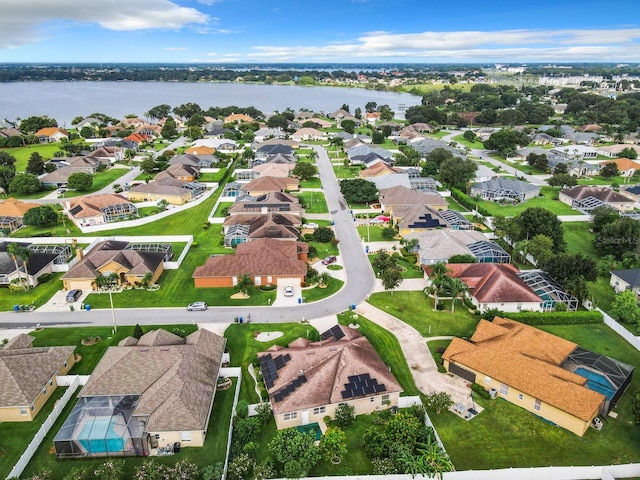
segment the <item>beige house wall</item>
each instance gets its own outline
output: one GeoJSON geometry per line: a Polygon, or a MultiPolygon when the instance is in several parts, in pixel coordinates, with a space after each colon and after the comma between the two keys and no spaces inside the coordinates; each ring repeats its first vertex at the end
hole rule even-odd
{"type": "Polygon", "coordinates": [[[475,297],[471,297],[473,304],[482,312],[491,309],[497,309],[501,311],[510,313],[524,311],[532,311],[539,312],[543,311],[542,304],[541,306],[542,300],[539,302],[510,302],[500,303],[496,302],[492,303],[480,303],[475,297]]]}
{"type": "Polygon", "coordinates": [[[91,279],[63,279],[63,286],[65,290],[79,289],[82,290],[94,290],[94,281],[91,279]]]}
{"type": "Polygon", "coordinates": [[[182,205],[188,202],[191,198],[191,194],[186,192],[183,196],[156,194],[141,192],[134,192],[130,191],[126,194],[131,201],[154,201],[165,200],[167,203],[175,205],[182,205]]]}
{"type": "MultiPolygon", "coordinates": [[[[295,418],[285,420],[285,415],[290,412],[274,415],[278,429],[283,429],[318,422],[326,416],[335,417],[335,410],[339,407],[340,403],[335,403],[333,404],[305,409],[295,412],[295,418]],[[321,408],[324,407],[326,411],[314,414],[314,408],[321,408]],[[304,421],[305,411],[308,416],[308,421],[304,421]]],[[[400,392],[384,394],[354,400],[341,403],[347,403],[355,408],[355,415],[369,414],[378,410],[384,410],[393,406],[397,406],[399,401],[400,392]],[[383,402],[383,397],[388,396],[388,401],[383,402]]]]}
{"type": "Polygon", "coordinates": [[[152,437],[155,435],[159,435],[158,444],[161,448],[169,445],[173,446],[176,441],[180,443],[181,448],[188,447],[203,447],[206,433],[200,430],[195,431],[181,432],[168,431],[170,432],[148,432],[152,437]],[[190,436],[190,441],[183,439],[183,432],[190,436]]]}
{"type": "MultiPolygon", "coordinates": [[[[535,406],[536,398],[515,388],[508,386],[505,394],[505,385],[499,381],[464,365],[459,364],[459,366],[476,374],[476,383],[480,385],[487,391],[493,388],[497,391],[498,396],[536,415],[554,423],[566,429],[579,436],[583,436],[589,427],[590,423],[599,414],[599,409],[593,412],[588,421],[583,420],[547,403],[540,401],[538,411],[535,406]]],[[[444,367],[449,372],[450,361],[444,360],[444,367]]]]}
{"type": "Polygon", "coordinates": [[[0,407],[0,422],[23,422],[32,421],[47,402],[57,387],[56,375],[66,375],[73,366],[75,362],[75,357],[73,352],[66,360],[66,367],[64,362],[48,382],[41,389],[38,395],[33,401],[34,408],[31,410],[30,405],[26,405],[10,407],[0,407]],[[25,415],[20,412],[21,408],[27,411],[25,415]]]}

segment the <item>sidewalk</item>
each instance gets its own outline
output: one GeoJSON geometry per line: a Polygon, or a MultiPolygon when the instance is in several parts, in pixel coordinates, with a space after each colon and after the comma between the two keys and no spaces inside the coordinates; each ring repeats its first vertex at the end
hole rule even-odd
{"type": "MultiPolygon", "coordinates": [[[[422,291],[426,286],[426,281],[422,278],[414,278],[412,279],[404,279],[399,286],[390,291],[422,291]]],[[[373,292],[382,292],[386,291],[382,283],[382,280],[378,278],[376,281],[376,285],[373,292]]]]}
{"type": "Polygon", "coordinates": [[[454,375],[438,373],[437,366],[427,346],[428,340],[446,339],[450,337],[434,337],[430,339],[422,337],[417,330],[393,316],[365,302],[357,306],[356,312],[394,334],[398,341],[418,389],[425,394],[444,391],[450,394],[454,403],[459,403],[471,407],[469,395],[471,391],[467,381],[454,375]]]}

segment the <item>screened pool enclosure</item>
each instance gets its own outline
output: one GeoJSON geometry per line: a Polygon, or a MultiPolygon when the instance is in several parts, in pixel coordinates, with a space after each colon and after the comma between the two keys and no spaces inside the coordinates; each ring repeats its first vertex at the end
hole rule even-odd
{"type": "Polygon", "coordinates": [[[144,427],[144,419],[132,415],[139,398],[138,394],[137,395],[81,397],[69,416],[54,439],[55,454],[60,458],[79,457],[128,456],[135,456],[148,455],[149,449],[144,427]]]}

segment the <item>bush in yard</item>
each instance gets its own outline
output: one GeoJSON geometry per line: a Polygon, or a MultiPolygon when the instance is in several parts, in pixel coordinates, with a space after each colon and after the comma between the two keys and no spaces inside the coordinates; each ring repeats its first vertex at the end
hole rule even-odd
{"type": "Polygon", "coordinates": [[[239,418],[243,419],[248,417],[249,409],[249,405],[247,401],[245,400],[239,400],[236,406],[236,414],[239,418]]]}
{"type": "Polygon", "coordinates": [[[491,308],[486,310],[481,314],[481,318],[487,320],[491,321],[495,317],[505,317],[506,313],[496,308],[491,308]]]}
{"type": "Polygon", "coordinates": [[[229,477],[233,480],[243,480],[249,477],[254,465],[254,460],[245,453],[241,453],[233,458],[229,464],[228,469],[228,473],[229,477]]]}
{"type": "Polygon", "coordinates": [[[43,205],[29,209],[24,213],[23,220],[25,225],[36,226],[46,226],[55,224],[58,220],[58,215],[51,205],[43,205]]]}
{"type": "Polygon", "coordinates": [[[255,466],[253,474],[255,480],[265,480],[269,479],[276,478],[276,471],[271,458],[267,458],[265,461],[255,466]]]}
{"type": "Polygon", "coordinates": [[[93,176],[87,173],[77,172],[78,173],[73,173],[68,177],[67,186],[69,189],[73,189],[82,192],[90,190],[93,184],[93,176]]]}
{"type": "Polygon", "coordinates": [[[479,384],[473,383],[471,387],[472,392],[482,398],[487,400],[491,398],[489,392],[487,391],[481,386],[479,384]]]}
{"type": "Polygon", "coordinates": [[[603,323],[603,315],[597,311],[558,311],[541,313],[539,312],[530,312],[524,311],[521,312],[505,314],[499,315],[530,325],[559,325],[603,323]]]}
{"type": "Polygon", "coordinates": [[[396,467],[394,460],[390,458],[374,458],[371,463],[372,463],[372,475],[391,475],[399,473],[399,471],[396,467]]]}
{"type": "Polygon", "coordinates": [[[355,420],[355,409],[353,406],[343,403],[335,410],[335,420],[338,426],[342,428],[345,428],[353,424],[355,420]]]}
{"type": "Polygon", "coordinates": [[[387,240],[391,240],[395,238],[398,233],[394,227],[388,226],[390,227],[387,227],[383,228],[381,234],[383,239],[387,240]]]}
{"type": "Polygon", "coordinates": [[[337,457],[341,458],[345,456],[347,452],[346,441],[346,435],[339,427],[329,427],[323,435],[320,441],[320,450],[325,460],[330,461],[334,458],[337,457]]]}
{"type": "Polygon", "coordinates": [[[240,419],[236,416],[234,421],[233,442],[234,446],[238,446],[241,448],[243,445],[252,441],[256,441],[262,426],[258,418],[256,417],[251,417],[240,419]]]}
{"type": "Polygon", "coordinates": [[[330,227],[326,226],[320,226],[313,231],[312,238],[313,240],[320,243],[329,243],[336,237],[333,231],[330,227]]]}
{"type": "Polygon", "coordinates": [[[268,424],[271,418],[272,412],[269,403],[260,403],[256,408],[256,414],[257,412],[256,418],[258,418],[260,422],[263,426],[268,424]]]}
{"type": "Polygon", "coordinates": [[[434,392],[426,397],[426,407],[435,410],[436,414],[440,414],[442,411],[446,411],[453,403],[452,396],[445,392],[434,392]]]}
{"type": "Polygon", "coordinates": [[[21,173],[15,175],[9,183],[8,188],[9,193],[15,193],[21,195],[27,195],[38,192],[42,190],[42,185],[37,176],[27,173],[21,173]]]}
{"type": "Polygon", "coordinates": [[[202,468],[200,474],[203,480],[220,480],[224,472],[224,465],[221,461],[217,463],[212,465],[208,465],[202,468]]]}
{"type": "Polygon", "coordinates": [[[268,446],[270,452],[274,457],[285,469],[285,475],[289,478],[298,478],[306,476],[311,469],[320,460],[320,450],[315,444],[315,436],[310,433],[303,433],[294,428],[287,428],[289,429],[279,430],[271,441],[268,446]]]}

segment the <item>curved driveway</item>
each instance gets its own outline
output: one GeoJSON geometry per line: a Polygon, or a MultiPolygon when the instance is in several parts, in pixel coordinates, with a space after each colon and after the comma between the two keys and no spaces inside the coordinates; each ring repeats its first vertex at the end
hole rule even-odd
{"type": "MultiPolygon", "coordinates": [[[[354,227],[355,223],[341,195],[338,182],[326,151],[322,146],[312,146],[318,154],[317,164],[328,206],[333,219],[336,236],[340,241],[339,248],[346,277],[345,287],[331,297],[315,302],[294,307],[259,307],[253,306],[231,307],[213,307],[205,312],[187,312],[185,308],[154,308],[136,309],[134,304],[131,309],[116,309],[115,313],[117,325],[185,323],[219,321],[230,322],[235,316],[250,317],[252,322],[288,322],[321,317],[342,312],[351,305],[364,302],[375,287],[375,278],[362,244],[354,227]]],[[[99,310],[67,312],[5,312],[0,314],[0,328],[32,327],[38,324],[43,326],[100,325],[109,325],[113,324],[112,313],[108,308],[99,310]]]]}

